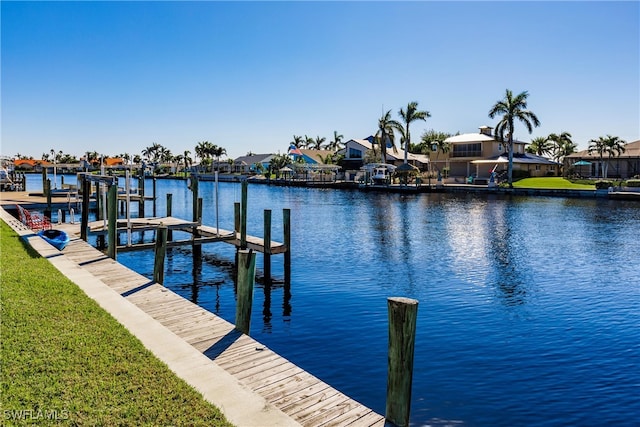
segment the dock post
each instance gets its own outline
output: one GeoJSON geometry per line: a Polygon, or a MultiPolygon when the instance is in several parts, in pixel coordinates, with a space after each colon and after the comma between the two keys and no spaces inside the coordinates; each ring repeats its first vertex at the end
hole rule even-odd
{"type": "Polygon", "coordinates": [[[291,237],[290,214],[290,209],[283,209],[283,223],[284,243],[285,247],[284,258],[284,266],[285,282],[290,283],[291,257],[291,237]]]}
{"type": "Polygon", "coordinates": [[[236,305],[235,328],[245,334],[249,335],[253,295],[253,291],[255,279],[255,266],[256,254],[251,250],[242,249],[239,251],[238,264],[237,301],[236,305]]]}
{"type": "Polygon", "coordinates": [[[46,195],[46,188],[47,174],[47,170],[46,166],[43,166],[42,169],[42,184],[43,192],[45,192],[45,197],[46,195]]]}
{"type": "MultiPolygon", "coordinates": [[[[194,233],[193,231],[194,238],[200,237],[200,233],[198,229],[198,225],[201,225],[202,221],[203,203],[203,199],[198,197],[196,204],[196,219],[195,221],[199,224],[194,227],[194,233]]],[[[199,243],[193,247],[193,254],[195,258],[201,258],[202,254],[202,245],[199,243]]]]}
{"type": "MultiPolygon", "coordinates": [[[[234,231],[236,240],[239,233],[240,233],[241,211],[240,202],[234,202],[234,231]]],[[[234,276],[238,277],[237,276],[238,255],[239,247],[236,247],[234,263],[235,272],[234,276]]]]}
{"type": "Polygon", "coordinates": [[[157,216],[157,212],[156,201],[157,203],[156,194],[156,182],[157,178],[154,176],[152,180],[153,185],[152,186],[153,204],[153,208],[152,213],[153,211],[153,217],[155,217],[157,216]]]}
{"type": "Polygon", "coordinates": [[[240,231],[240,203],[235,201],[234,206],[234,229],[235,233],[239,233],[240,231]]]}
{"type": "Polygon", "coordinates": [[[270,283],[271,279],[271,214],[271,210],[265,209],[264,212],[264,244],[263,261],[264,275],[266,283],[270,283]]]}
{"type": "MultiPolygon", "coordinates": [[[[172,214],[172,194],[167,192],[166,197],[166,216],[171,218],[172,214]]],[[[168,242],[173,240],[172,234],[172,230],[168,230],[167,234],[167,238],[168,242]]]]}
{"type": "Polygon", "coordinates": [[[398,297],[390,297],[388,301],[389,332],[388,353],[388,371],[385,420],[399,427],[409,426],[414,352],[418,301],[413,299],[398,297]]]}
{"type": "Polygon", "coordinates": [[[95,183],[96,189],[96,220],[101,220],[105,219],[103,215],[104,207],[102,206],[103,204],[102,193],[103,191],[101,181],[100,183],[99,181],[95,183]]]}
{"type": "Polygon", "coordinates": [[[240,246],[241,249],[247,249],[247,199],[248,199],[247,195],[248,183],[246,179],[241,182],[241,213],[240,217],[241,221],[240,228],[241,237],[240,246]]]}
{"type": "Polygon", "coordinates": [[[198,212],[197,203],[199,195],[198,194],[199,189],[198,188],[199,184],[197,176],[192,173],[188,181],[188,187],[192,192],[192,204],[193,210],[192,221],[197,223],[198,219],[198,212]]]}
{"type": "Polygon", "coordinates": [[[108,196],[107,205],[108,211],[107,215],[108,219],[108,256],[116,261],[117,237],[117,195],[118,189],[116,184],[111,184],[108,188],[108,196]]]}
{"type": "Polygon", "coordinates": [[[86,242],[87,240],[87,233],[89,212],[90,200],[91,182],[83,177],[82,180],[82,201],[81,224],[81,239],[86,242]]]}
{"type": "Polygon", "coordinates": [[[138,217],[140,218],[144,218],[145,214],[145,198],[144,194],[145,192],[144,190],[145,184],[144,169],[142,169],[142,172],[138,179],[138,194],[140,198],[139,197],[138,208],[138,217]]]}
{"type": "Polygon", "coordinates": [[[154,266],[153,281],[163,285],[164,277],[164,263],[166,252],[167,234],[168,228],[161,223],[157,230],[156,236],[154,266]]]}
{"type": "Polygon", "coordinates": [[[45,191],[47,206],[45,210],[44,214],[50,221],[52,213],[51,186],[51,180],[47,179],[45,183],[45,191]]]}

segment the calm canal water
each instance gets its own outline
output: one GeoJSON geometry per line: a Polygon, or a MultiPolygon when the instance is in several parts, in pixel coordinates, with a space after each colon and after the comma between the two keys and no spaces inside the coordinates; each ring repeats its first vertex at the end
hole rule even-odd
{"type": "MultiPolygon", "coordinates": [[[[273,209],[273,239],[282,241],[282,208],[291,208],[292,262],[290,294],[283,286],[282,256],[273,256],[273,276],[277,283],[267,289],[259,282],[255,289],[251,336],[350,396],[384,414],[387,360],[387,296],[401,296],[419,299],[411,419],[413,425],[506,426],[636,425],[640,416],[640,203],[589,199],[511,197],[492,195],[403,195],[249,185],[248,234],[263,236],[263,209],[273,209]]],[[[205,263],[195,271],[189,249],[173,250],[167,261],[166,286],[233,323],[235,303],[232,269],[234,254],[232,246],[219,243],[204,246],[205,263]]],[[[191,218],[191,200],[184,181],[158,180],[158,215],[165,215],[165,193],[173,193],[173,216],[191,218]]],[[[233,230],[233,203],[240,200],[240,184],[219,183],[219,226],[233,230]]],[[[150,252],[120,254],[117,260],[151,278],[154,255],[150,252]]],[[[216,226],[213,183],[201,182],[200,189],[204,202],[204,224],[216,226]]],[[[146,181],[147,194],[151,193],[151,181],[146,181]]],[[[262,256],[258,254],[258,270],[262,265],[262,256]]]]}

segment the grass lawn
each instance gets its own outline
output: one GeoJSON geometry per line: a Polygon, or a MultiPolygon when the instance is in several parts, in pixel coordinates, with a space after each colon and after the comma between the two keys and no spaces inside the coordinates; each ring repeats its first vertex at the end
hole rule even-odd
{"type": "Polygon", "coordinates": [[[1,366],[0,395],[2,425],[57,425],[62,422],[67,425],[200,426],[231,426],[217,408],[203,399],[201,395],[173,373],[120,324],[49,263],[24,243],[6,223],[0,220],[0,332],[1,336],[0,353],[1,366]]]}
{"type": "Polygon", "coordinates": [[[574,183],[561,177],[538,177],[536,178],[527,178],[513,182],[514,188],[552,189],[588,189],[595,190],[595,185],[581,184],[574,183]]]}

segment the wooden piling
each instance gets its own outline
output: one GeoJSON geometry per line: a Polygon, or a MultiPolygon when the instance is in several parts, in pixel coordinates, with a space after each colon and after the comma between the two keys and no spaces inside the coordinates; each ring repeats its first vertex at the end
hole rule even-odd
{"type": "Polygon", "coordinates": [[[83,178],[81,182],[82,182],[82,201],[81,224],[81,239],[87,242],[87,233],[89,213],[90,200],[91,182],[88,180],[83,178]]]}
{"type": "Polygon", "coordinates": [[[145,186],[144,169],[142,169],[141,174],[138,179],[138,193],[140,198],[138,204],[138,218],[145,218],[145,186]]]}
{"type": "Polygon", "coordinates": [[[246,179],[241,182],[241,213],[240,217],[241,221],[240,226],[240,232],[241,236],[240,243],[240,249],[247,249],[247,200],[248,199],[247,195],[248,183],[246,179]]]}
{"type": "Polygon", "coordinates": [[[253,291],[255,279],[255,266],[256,254],[251,250],[241,249],[238,253],[238,264],[237,297],[235,323],[236,329],[245,334],[249,335],[253,295],[253,291]]]}
{"type": "MultiPolygon", "coordinates": [[[[166,197],[166,216],[171,218],[172,214],[172,194],[167,192],[166,197]]],[[[172,230],[168,230],[167,234],[167,238],[168,242],[173,240],[172,230]]]]}
{"type": "Polygon", "coordinates": [[[167,227],[162,224],[161,223],[157,230],[156,236],[155,249],[154,268],[153,277],[153,281],[163,285],[164,277],[164,262],[166,253],[167,231],[167,227]]]}
{"type": "Polygon", "coordinates": [[[52,214],[52,203],[51,196],[52,198],[51,187],[51,180],[47,179],[45,183],[45,188],[46,200],[47,206],[44,212],[44,214],[50,221],[52,214]]]}
{"type": "Polygon", "coordinates": [[[271,210],[264,210],[264,243],[263,264],[265,281],[270,283],[271,275],[271,214],[271,210]]]}
{"type": "Polygon", "coordinates": [[[193,210],[192,221],[197,223],[198,219],[198,210],[197,203],[199,195],[199,185],[197,176],[192,173],[188,181],[189,188],[192,192],[192,202],[193,210]]]}
{"type": "Polygon", "coordinates": [[[152,180],[152,185],[153,207],[152,209],[153,217],[157,217],[157,196],[156,192],[157,182],[156,184],[157,178],[154,176],[152,180]]]}
{"type": "MultiPolygon", "coordinates": [[[[203,202],[203,198],[198,198],[196,205],[196,222],[201,225],[202,223],[203,202]]],[[[194,258],[201,258],[202,254],[202,244],[198,244],[193,247],[193,254],[194,258]]],[[[201,235],[196,225],[193,229],[193,234],[194,238],[199,238],[201,235]]]]}
{"type": "Polygon", "coordinates": [[[234,231],[237,233],[241,232],[240,231],[240,213],[241,211],[239,202],[235,202],[234,205],[234,231]]]}
{"type": "Polygon", "coordinates": [[[285,282],[290,283],[291,257],[291,234],[290,213],[290,209],[285,208],[283,211],[283,238],[285,247],[284,258],[284,266],[285,282]]]}
{"type": "Polygon", "coordinates": [[[409,425],[414,352],[418,301],[413,299],[398,297],[390,297],[388,301],[389,335],[388,350],[388,371],[385,420],[395,425],[402,427],[409,425]]]}
{"type": "MultiPolygon", "coordinates": [[[[234,202],[234,232],[236,235],[240,233],[241,211],[240,202],[234,202]]],[[[234,276],[238,277],[237,276],[237,270],[236,266],[238,265],[238,252],[240,248],[236,247],[234,262],[234,269],[235,267],[234,276]]]]}
{"type": "Polygon", "coordinates": [[[101,220],[105,219],[103,214],[104,210],[103,202],[102,193],[103,192],[101,183],[99,181],[95,183],[96,191],[96,220],[101,220]]]}
{"type": "Polygon", "coordinates": [[[113,184],[108,187],[107,213],[108,221],[108,256],[116,261],[117,235],[117,195],[118,189],[116,184],[113,184]]]}

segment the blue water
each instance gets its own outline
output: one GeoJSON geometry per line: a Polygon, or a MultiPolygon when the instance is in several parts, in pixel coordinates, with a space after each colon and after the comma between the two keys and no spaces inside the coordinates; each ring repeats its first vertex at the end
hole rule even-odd
{"type": "MultiPolygon", "coordinates": [[[[282,256],[273,256],[273,286],[265,287],[260,280],[255,289],[251,336],[350,396],[383,414],[385,410],[387,347],[387,297],[402,296],[419,300],[411,414],[412,425],[513,426],[638,425],[640,414],[640,203],[608,200],[436,194],[404,195],[249,185],[248,234],[263,236],[263,209],[273,210],[273,240],[282,240],[282,208],[291,208],[292,260],[290,288],[283,286],[282,256]]],[[[175,249],[168,255],[165,285],[233,323],[235,304],[232,274],[234,251],[230,245],[219,243],[204,246],[205,263],[194,271],[190,249],[175,249]]],[[[158,215],[164,215],[165,193],[173,193],[173,216],[191,217],[191,200],[184,181],[158,180],[158,215]]],[[[240,184],[220,183],[219,227],[233,230],[233,203],[240,200],[240,184]]],[[[117,260],[150,277],[154,268],[152,252],[120,253],[117,260]]],[[[212,182],[199,184],[204,203],[204,224],[216,225],[212,182]]],[[[146,182],[147,195],[151,193],[151,181],[146,182]]],[[[258,254],[258,270],[262,267],[262,256],[258,254]]]]}

